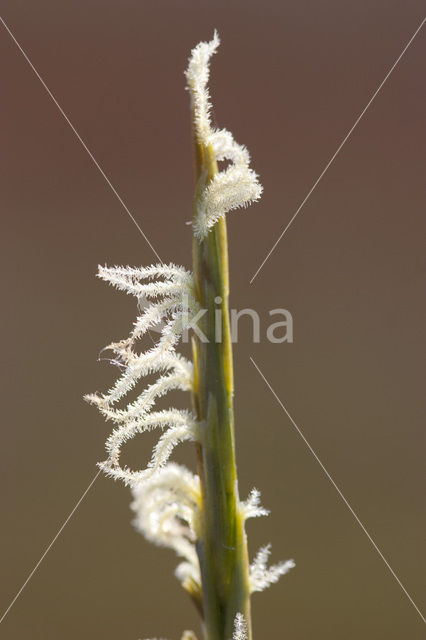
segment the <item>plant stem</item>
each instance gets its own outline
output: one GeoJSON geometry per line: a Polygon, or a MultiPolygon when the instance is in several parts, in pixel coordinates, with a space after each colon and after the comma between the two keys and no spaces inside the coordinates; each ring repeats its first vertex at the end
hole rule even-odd
{"type": "MultiPolygon", "coordinates": [[[[240,515],[234,439],[233,383],[232,346],[230,333],[228,300],[229,287],[227,235],[225,218],[221,218],[201,242],[194,237],[193,253],[195,285],[198,302],[207,312],[200,322],[200,328],[209,341],[203,342],[197,335],[194,340],[194,405],[202,432],[201,443],[198,447],[198,461],[202,492],[201,536],[198,545],[202,582],[204,623],[207,640],[228,640],[232,638],[235,615],[240,612],[244,615],[248,629],[248,640],[252,639],[251,631],[248,552],[243,519],[240,515]]],[[[196,212],[203,191],[218,170],[211,147],[204,147],[196,144],[196,153],[198,182],[195,203],[196,212]]]]}

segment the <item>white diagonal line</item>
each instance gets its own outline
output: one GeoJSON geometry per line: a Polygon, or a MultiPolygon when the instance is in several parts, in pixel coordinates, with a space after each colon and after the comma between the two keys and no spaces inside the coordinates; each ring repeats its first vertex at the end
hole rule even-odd
{"type": "Polygon", "coordinates": [[[251,279],[250,282],[251,285],[267,261],[270,257],[289,228],[292,224],[299,213],[304,206],[319,183],[347,141],[386,82],[423,26],[426,20],[426,18],[424,18],[384,78],[348,132],[338,147],[336,151],[332,156],[319,176],[298,208],[279,236],[251,279]]]}
{"type": "Polygon", "coordinates": [[[341,498],[359,525],[362,529],[377,552],[419,615],[426,625],[426,619],[398,577],[369,533],[366,528],[337,485],[311,445],[286,408],[252,357],[249,357],[252,363],[277,401],[306,445],[341,498]]]}
{"type": "MultiPolygon", "coordinates": [[[[1,16],[0,20],[14,42],[35,74],[58,109],[97,168],[118,200],[133,222],[153,252],[161,263],[163,263],[159,255],[126,205],[88,147],[54,96],[20,44],[15,37],[1,16]]],[[[74,514],[77,510],[99,476],[102,471],[98,471],[87,487],[62,525],[44,552],[7,608],[4,612],[0,619],[0,624],[2,623],[26,587],[74,514]]]]}
{"type": "Polygon", "coordinates": [[[88,147],[51,91],[37,70],[20,44],[15,37],[3,18],[0,15],[0,20],[14,42],[37,77],[56,106],[95,165],[118,200],[145,240],[159,261],[163,264],[161,258],[140,226],[113,185],[108,177],[88,147]]]}
{"type": "Polygon", "coordinates": [[[54,537],[46,549],[37,563],[34,567],[17,593],[5,611],[0,619],[0,624],[1,624],[33,576],[48,553],[66,526],[76,511],[99,476],[102,471],[99,470],[86,489],[54,537]]]}

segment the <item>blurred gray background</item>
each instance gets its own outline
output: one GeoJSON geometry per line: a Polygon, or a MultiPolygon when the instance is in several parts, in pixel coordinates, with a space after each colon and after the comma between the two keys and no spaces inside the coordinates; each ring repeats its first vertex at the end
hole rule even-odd
{"type": "MultiPolygon", "coordinates": [[[[229,128],[249,148],[265,189],[260,204],[229,215],[233,307],[257,309],[266,328],[268,310],[284,306],[294,317],[294,344],[252,344],[247,320],[235,349],[237,442],[241,495],[258,486],[272,516],[248,524],[250,550],[271,540],[274,560],[294,557],[298,567],[269,590],[252,598],[256,639],[423,639],[425,625],[248,359],[252,355],[419,607],[424,606],[424,510],[422,472],[424,460],[424,220],[422,208],[425,31],[420,33],[253,284],[249,280],[422,20],[425,4],[415,1],[336,2],[220,0],[214,1],[2,0],[2,15],[164,261],[190,266],[193,180],[189,113],[183,73],[190,49],[218,28],[223,43],[213,63],[211,86],[216,124],[229,128]]],[[[147,265],[156,259],[3,27],[0,28],[3,87],[1,114],[3,147],[1,260],[2,318],[1,610],[5,610],[95,474],[110,426],[81,399],[84,393],[107,388],[117,373],[96,357],[105,343],[126,336],[137,312],[133,301],[95,279],[97,263],[147,265]]],[[[178,640],[183,628],[199,629],[196,613],[172,573],[177,561],[171,552],[151,547],[130,527],[129,490],[100,476],[0,627],[1,639],[68,640],[82,639],[125,640],[160,637],[178,640]]],[[[142,465],[148,460],[154,436],[136,439],[125,449],[128,462],[142,465]]],[[[184,446],[176,457],[193,464],[193,448],[184,446]]]]}

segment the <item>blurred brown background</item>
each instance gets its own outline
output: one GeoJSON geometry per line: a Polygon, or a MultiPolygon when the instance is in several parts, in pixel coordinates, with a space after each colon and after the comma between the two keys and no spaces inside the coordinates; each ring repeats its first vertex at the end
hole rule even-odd
{"type": "MultiPolygon", "coordinates": [[[[233,306],[257,308],[266,325],[268,309],[286,307],[294,316],[294,344],[251,344],[248,322],[235,349],[237,437],[241,492],[244,497],[252,486],[260,488],[271,517],[249,523],[250,551],[271,540],[274,560],[294,557],[298,566],[277,585],[253,598],[255,638],[413,640],[425,637],[421,619],[249,361],[252,355],[419,607],[424,601],[424,538],[423,465],[424,287],[422,184],[424,157],[421,140],[424,99],[424,31],[420,33],[252,286],[248,281],[421,21],[425,4],[419,1],[319,2],[292,0],[282,2],[218,1],[2,0],[3,17],[163,259],[190,267],[190,220],[193,185],[188,103],[183,74],[190,48],[218,28],[223,43],[213,63],[212,88],[215,120],[249,148],[265,189],[261,204],[229,216],[233,306]]],[[[2,323],[1,607],[4,611],[95,474],[110,427],[82,399],[83,393],[105,389],[117,372],[106,363],[97,363],[98,351],[111,340],[126,336],[135,315],[135,303],[94,278],[97,263],[145,265],[155,260],[152,253],[3,27],[1,27],[3,172],[2,177],[2,323]]],[[[136,640],[158,636],[177,640],[183,628],[199,629],[196,614],[172,573],[177,561],[171,552],[151,547],[130,527],[129,490],[100,476],[0,627],[0,638],[136,640]]],[[[128,460],[143,465],[154,439],[148,436],[128,445],[128,460]]],[[[192,447],[185,447],[176,458],[193,460],[192,447]]]]}

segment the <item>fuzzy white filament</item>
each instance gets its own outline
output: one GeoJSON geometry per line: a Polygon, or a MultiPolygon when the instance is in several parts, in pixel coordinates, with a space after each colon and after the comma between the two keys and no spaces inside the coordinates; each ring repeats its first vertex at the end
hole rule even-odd
{"type": "Polygon", "coordinates": [[[176,575],[184,586],[188,581],[200,588],[201,583],[199,563],[195,545],[199,532],[199,513],[201,505],[201,498],[199,478],[184,467],[173,463],[169,463],[145,481],[133,486],[132,491],[134,499],[131,506],[136,515],[134,525],[147,539],[155,544],[173,549],[184,561],[176,568],[176,575]]]}
{"type": "Polygon", "coordinates": [[[136,321],[129,338],[108,346],[114,355],[114,361],[123,367],[124,371],[108,393],[85,396],[87,400],[98,407],[102,414],[116,425],[106,444],[108,459],[98,465],[110,476],[121,479],[127,484],[140,483],[165,465],[174,447],[183,440],[197,440],[198,430],[195,420],[190,412],[175,409],[152,411],[153,407],[159,398],[174,389],[192,390],[192,364],[174,350],[184,330],[188,328],[198,309],[194,296],[192,275],[183,268],[171,264],[153,266],[146,268],[114,267],[99,267],[98,276],[123,291],[139,299],[143,297],[149,301],[136,321]],[[147,469],[134,471],[120,465],[121,448],[126,441],[137,434],[155,428],[162,429],[163,433],[155,447],[147,469]],[[143,390],[135,400],[122,409],[114,407],[145,375],[158,374],[158,379],[143,390]],[[162,327],[158,343],[146,351],[140,353],[136,351],[136,342],[161,321],[162,327]]]}
{"type": "Polygon", "coordinates": [[[244,617],[241,613],[237,613],[234,623],[234,631],[232,640],[247,640],[247,626],[244,617]]]}
{"type": "Polygon", "coordinates": [[[260,492],[254,488],[250,493],[248,499],[240,504],[240,509],[244,519],[254,518],[269,515],[269,511],[261,506],[260,501],[260,492]]]}
{"type": "Polygon", "coordinates": [[[295,562],[292,560],[288,560],[269,567],[267,565],[267,561],[269,557],[271,545],[268,544],[260,549],[254,559],[250,567],[250,588],[252,592],[262,591],[267,588],[272,584],[277,582],[282,575],[286,574],[289,570],[295,566],[295,562]]]}
{"type": "Polygon", "coordinates": [[[186,72],[187,85],[191,94],[195,133],[198,144],[205,149],[212,149],[215,160],[220,161],[228,160],[232,163],[225,169],[214,176],[202,193],[197,208],[197,212],[194,222],[194,233],[199,240],[203,239],[218,220],[229,211],[237,208],[244,207],[260,198],[262,191],[262,187],[258,181],[257,174],[249,167],[250,157],[246,148],[236,143],[231,133],[225,129],[219,130],[212,129],[210,118],[211,104],[207,85],[210,73],[210,60],[220,43],[216,30],[213,39],[209,42],[201,42],[192,51],[186,72]]]}
{"type": "MultiPolygon", "coordinates": [[[[289,570],[295,566],[294,560],[288,560],[269,567],[266,565],[270,554],[271,545],[269,544],[259,550],[250,566],[249,575],[250,592],[252,593],[265,590],[272,584],[277,582],[282,575],[286,574],[289,570]]],[[[239,507],[241,515],[244,520],[269,515],[269,511],[261,506],[260,501],[260,492],[256,489],[252,489],[247,500],[240,503],[239,507]]]]}

